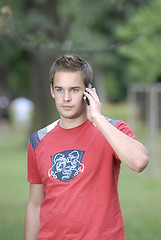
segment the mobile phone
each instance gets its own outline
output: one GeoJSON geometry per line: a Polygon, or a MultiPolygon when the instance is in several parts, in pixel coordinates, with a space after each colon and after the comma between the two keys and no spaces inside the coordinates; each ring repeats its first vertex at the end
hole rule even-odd
{"type": "MultiPolygon", "coordinates": [[[[85,96],[83,96],[83,98],[86,104],[89,105],[90,105],[90,103],[87,97],[85,96]]],[[[93,86],[90,84],[89,83],[88,88],[92,90],[93,86]]]]}

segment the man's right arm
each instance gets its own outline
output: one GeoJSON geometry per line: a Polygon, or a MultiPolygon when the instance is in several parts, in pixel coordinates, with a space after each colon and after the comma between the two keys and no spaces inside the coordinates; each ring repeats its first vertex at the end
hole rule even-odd
{"type": "Polygon", "coordinates": [[[38,234],[40,227],[40,222],[39,218],[40,212],[40,208],[41,204],[44,199],[45,195],[44,191],[43,184],[30,184],[30,191],[29,198],[26,211],[25,220],[25,226],[24,239],[27,240],[35,240],[38,234]]]}

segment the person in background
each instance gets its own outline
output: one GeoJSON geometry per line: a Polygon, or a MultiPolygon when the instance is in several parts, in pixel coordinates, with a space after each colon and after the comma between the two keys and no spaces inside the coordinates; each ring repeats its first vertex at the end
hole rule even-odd
{"type": "Polygon", "coordinates": [[[33,134],[30,138],[28,146],[28,177],[27,179],[30,184],[30,190],[25,219],[25,240],[108,240],[125,240],[124,225],[118,195],[118,182],[121,163],[125,164],[130,169],[137,172],[141,172],[148,164],[148,151],[143,144],[135,139],[135,135],[130,128],[125,122],[111,119],[102,114],[101,104],[95,88],[91,86],[92,82],[93,74],[91,66],[84,60],[80,57],[74,54],[69,54],[57,59],[52,66],[50,72],[50,84],[51,94],[54,100],[58,111],[60,115],[60,119],[33,134]]]}
{"type": "Polygon", "coordinates": [[[21,125],[25,125],[30,124],[32,116],[32,113],[34,109],[34,105],[32,101],[24,97],[14,99],[11,103],[11,110],[13,114],[13,119],[16,124],[20,126],[21,125]]]}

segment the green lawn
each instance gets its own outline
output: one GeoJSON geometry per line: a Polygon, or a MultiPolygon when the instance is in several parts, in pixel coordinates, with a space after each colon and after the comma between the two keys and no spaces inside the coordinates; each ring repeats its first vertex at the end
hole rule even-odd
{"type": "Polygon", "coordinates": [[[1,194],[0,199],[0,239],[5,240],[18,240],[23,239],[23,235],[25,207],[27,200],[28,190],[28,186],[26,182],[26,144],[25,139],[26,141],[26,135],[22,132],[13,131],[6,134],[3,132],[1,132],[0,139],[0,190],[1,194]]]}
{"type": "MultiPolygon", "coordinates": [[[[1,192],[0,201],[0,239],[5,240],[23,240],[24,219],[25,211],[28,195],[29,187],[26,181],[26,157],[27,143],[28,135],[22,130],[13,130],[6,134],[1,130],[0,141],[0,188],[1,192]]],[[[127,240],[161,240],[161,219],[160,215],[161,211],[161,175],[159,170],[156,175],[151,173],[148,169],[145,172],[138,174],[131,171],[124,166],[122,166],[120,177],[119,187],[120,201],[122,209],[125,227],[126,236],[127,240]]]]}
{"type": "Polygon", "coordinates": [[[122,166],[122,170],[121,172],[119,185],[120,201],[122,209],[124,221],[127,240],[161,240],[161,233],[160,229],[161,223],[161,219],[160,215],[161,209],[161,177],[159,176],[149,175],[146,170],[144,173],[134,173],[132,172],[124,166],[122,166]]]}

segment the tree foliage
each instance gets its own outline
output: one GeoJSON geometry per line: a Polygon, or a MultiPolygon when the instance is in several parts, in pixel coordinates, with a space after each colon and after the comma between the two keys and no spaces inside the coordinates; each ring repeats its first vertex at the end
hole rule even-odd
{"type": "Polygon", "coordinates": [[[161,10],[161,0],[157,0],[155,1],[151,1],[150,6],[146,6],[133,14],[130,19],[129,22],[119,26],[117,29],[117,35],[119,39],[124,41],[135,34],[139,32],[142,34],[138,41],[133,42],[130,46],[125,46],[118,50],[127,63],[126,81],[138,82],[145,83],[152,83],[158,81],[161,77],[160,59],[161,47],[160,43],[161,41],[161,24],[160,26],[161,18],[160,12],[161,10]]]}

